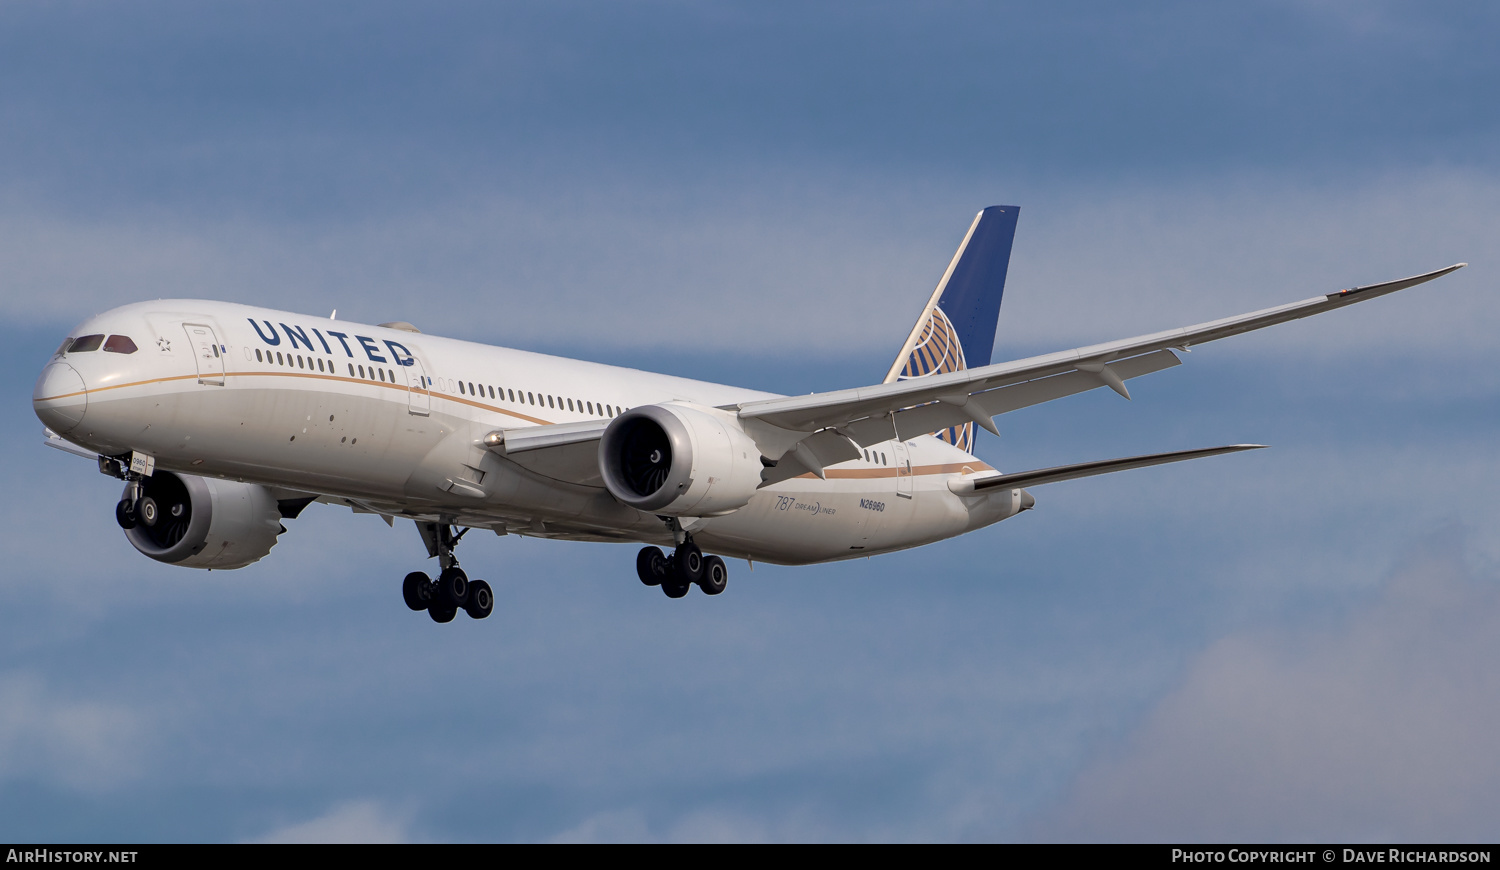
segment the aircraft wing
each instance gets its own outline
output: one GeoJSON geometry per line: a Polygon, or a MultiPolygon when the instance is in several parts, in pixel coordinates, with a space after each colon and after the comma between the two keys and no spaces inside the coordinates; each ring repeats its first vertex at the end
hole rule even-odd
{"type": "Polygon", "coordinates": [[[983,367],[860,388],[743,403],[736,407],[740,418],[757,442],[772,448],[767,455],[791,452],[814,473],[835,462],[859,457],[858,447],[891,439],[904,439],[973,421],[998,435],[992,416],[1106,385],[1129,399],[1124,380],[1175,366],[1180,362],[1173,351],[1340,308],[1425,283],[1463,267],[1462,263],[1396,281],[1347,289],[1280,306],[1191,326],[983,367]]]}
{"type": "Polygon", "coordinates": [[[524,468],[546,477],[586,486],[603,487],[603,479],[598,467],[598,442],[610,422],[607,418],[573,423],[554,424],[499,430],[489,433],[483,440],[486,448],[524,468]]]}

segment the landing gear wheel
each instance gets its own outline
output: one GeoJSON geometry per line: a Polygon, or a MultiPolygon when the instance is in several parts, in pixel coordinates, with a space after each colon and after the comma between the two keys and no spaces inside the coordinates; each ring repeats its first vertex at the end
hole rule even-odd
{"type": "Polygon", "coordinates": [[[696,584],[702,579],[704,571],[704,557],[700,549],[692,541],[687,541],[677,547],[674,553],[677,579],[682,584],[696,584]]]}
{"type": "Polygon", "coordinates": [[[135,528],[138,524],[138,517],[134,502],[127,498],[119,501],[115,510],[117,522],[122,529],[129,530],[135,528]]]}
{"type": "Polygon", "coordinates": [[[492,613],[494,604],[493,592],[487,582],[480,580],[469,583],[468,594],[468,600],[464,608],[470,617],[477,620],[486,618],[492,613]]]}
{"type": "Polygon", "coordinates": [[[675,554],[665,557],[666,573],[660,584],[662,591],[670,598],[676,599],[684,597],[691,587],[690,583],[680,581],[677,570],[677,558],[675,554]]]}
{"type": "Polygon", "coordinates": [[[420,611],[429,609],[433,598],[433,589],[432,582],[429,576],[421,572],[414,572],[407,575],[403,583],[403,595],[406,605],[413,611],[420,611]]]}
{"type": "Polygon", "coordinates": [[[142,498],[139,503],[137,510],[138,515],[141,522],[148,527],[154,527],[160,516],[160,510],[154,498],[148,496],[142,498]]]}
{"type": "Polygon", "coordinates": [[[704,569],[702,578],[697,582],[700,588],[706,595],[716,595],[721,593],[725,590],[727,583],[727,567],[722,559],[716,556],[708,556],[704,561],[704,569]]]}
{"type": "Polygon", "coordinates": [[[470,584],[465,573],[458,566],[453,566],[442,571],[438,580],[434,598],[446,607],[453,609],[464,607],[467,602],[470,584]]]}
{"type": "Polygon", "coordinates": [[[456,616],[457,608],[451,607],[446,607],[435,604],[427,610],[432,620],[437,623],[444,623],[451,622],[456,616]]]}
{"type": "Polygon", "coordinates": [[[639,551],[636,562],[638,577],[645,586],[659,586],[669,574],[667,558],[659,548],[652,546],[648,546],[639,551]]]}

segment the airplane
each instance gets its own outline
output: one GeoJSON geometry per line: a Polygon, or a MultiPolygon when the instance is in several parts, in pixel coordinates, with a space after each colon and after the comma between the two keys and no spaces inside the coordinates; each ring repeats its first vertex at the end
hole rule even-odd
{"type": "Polygon", "coordinates": [[[314,501],[414,523],[439,576],[411,571],[401,583],[404,602],[437,622],[490,616],[494,589],[461,570],[454,549],[471,530],[577,541],[641,543],[636,577],[673,598],[726,590],[726,557],[786,565],[806,565],[876,555],[941,541],[1015,516],[1036,504],[1028,488],[1112,472],[1257,449],[1243,443],[1004,473],[974,456],[976,426],[998,435],[995,416],[1101,387],[1130,398],[1125,381],[1181,364],[1179,354],[1203,343],[1344,307],[1431,281],[1466,265],[1459,264],[1396,281],[1347,289],[1230,318],[998,364],[989,364],[1020,209],[995,205],[979,211],[880,384],[791,397],[430,335],[405,321],[368,325],[225,302],[173,298],[131,304],[88,318],[72,330],[39,374],[32,399],[47,444],[93,459],[100,471],[125,481],[115,515],[132,547],[161,563],[214,570],[242,568],[268,555],[288,522],[314,501]]]}

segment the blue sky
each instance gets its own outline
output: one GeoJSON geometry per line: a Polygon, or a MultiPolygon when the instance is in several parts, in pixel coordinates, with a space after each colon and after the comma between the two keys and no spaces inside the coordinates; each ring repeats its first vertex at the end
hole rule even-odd
{"type": "Polygon", "coordinates": [[[2,434],[18,480],[4,509],[0,626],[0,834],[26,840],[449,840],[1486,839],[1500,783],[1500,680],[1485,666],[1500,654],[1500,528],[1492,266],[1500,249],[1496,17],[1488,4],[967,4],[133,4],[0,6],[0,310],[10,327],[2,434]],[[1393,299],[1195,350],[1181,367],[1132,384],[1133,402],[1095,393],[1005,416],[978,452],[1005,469],[1251,440],[1274,450],[1038,488],[1038,510],[962,539],[865,562],[797,569],[733,566],[729,594],[671,602],[632,578],[633,548],[488,537],[465,545],[465,566],[497,587],[497,616],[439,627],[401,607],[396,584],[424,555],[414,530],[326,507],[311,508],[259,565],[211,575],[156,564],[130,550],[110,515],[118,487],[81,460],[43,448],[28,399],[32,377],[72,323],[114,305],[163,295],[221,298],[370,321],[409,319],[423,330],[791,392],[852,386],[880,378],[975,211],[1001,201],[1023,207],[996,359],[1175,326],[1469,260],[1469,269],[1393,299]]]}

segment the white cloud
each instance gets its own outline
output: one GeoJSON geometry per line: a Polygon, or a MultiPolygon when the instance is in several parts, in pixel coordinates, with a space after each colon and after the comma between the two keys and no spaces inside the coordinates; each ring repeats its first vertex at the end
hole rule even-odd
{"type": "Polygon", "coordinates": [[[552,837],[552,842],[569,843],[632,842],[652,842],[657,839],[651,832],[644,813],[638,810],[611,810],[592,815],[576,825],[552,837]]]}
{"type": "Polygon", "coordinates": [[[1494,832],[1493,809],[1500,797],[1500,746],[1494,739],[1500,704],[1500,587],[1492,578],[1468,578],[1452,553],[1433,552],[1402,569],[1377,598],[1348,617],[1346,624],[1240,634],[1218,641],[1190,669],[1181,686],[1161,702],[1118,753],[1089,767],[1079,776],[1068,798],[1034,829],[1044,839],[1228,841],[1375,841],[1488,839],[1494,832]]]}
{"type": "Polygon", "coordinates": [[[99,792],[114,788],[138,778],[149,750],[151,730],[146,717],[122,704],[96,700],[79,700],[62,695],[35,674],[14,672],[0,674],[0,779],[27,778],[86,792],[99,792]]]}
{"type": "Polygon", "coordinates": [[[364,800],[338,804],[317,818],[280,827],[254,840],[259,843],[307,844],[312,843],[361,843],[382,844],[412,842],[408,816],[395,812],[377,801],[364,800]]]}

